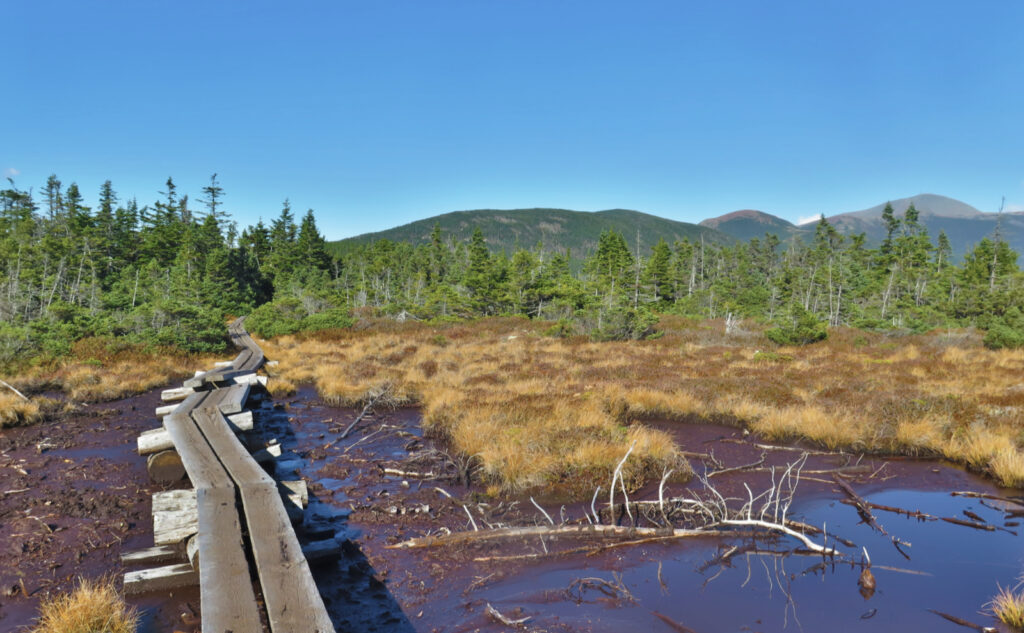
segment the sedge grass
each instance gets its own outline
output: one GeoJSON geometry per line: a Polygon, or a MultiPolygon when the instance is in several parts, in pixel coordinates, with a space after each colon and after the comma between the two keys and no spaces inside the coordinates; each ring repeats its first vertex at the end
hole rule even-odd
{"type": "Polygon", "coordinates": [[[1024,631],[1024,590],[1019,583],[1015,588],[1006,588],[1000,587],[998,592],[988,605],[992,613],[1001,621],[1016,631],[1024,631]]]}
{"type": "Polygon", "coordinates": [[[896,454],[942,456],[992,476],[1005,485],[1024,486],[1024,391],[1014,379],[1024,367],[1024,351],[985,350],[974,333],[914,335],[895,340],[871,333],[836,329],[828,341],[804,348],[777,348],[749,332],[738,338],[723,335],[716,323],[696,324],[669,317],[662,320],[663,335],[659,340],[597,343],[578,338],[555,339],[542,336],[544,324],[518,319],[496,318],[441,326],[384,323],[319,339],[310,335],[281,337],[265,344],[267,356],[281,361],[278,371],[291,383],[314,382],[325,401],[354,406],[387,382],[399,402],[420,404],[425,426],[465,455],[478,455],[487,484],[508,491],[575,482],[592,486],[603,483],[634,438],[640,440],[626,471],[635,484],[681,462],[670,438],[642,425],[649,418],[741,424],[767,438],[809,441],[827,448],[896,454]]]}

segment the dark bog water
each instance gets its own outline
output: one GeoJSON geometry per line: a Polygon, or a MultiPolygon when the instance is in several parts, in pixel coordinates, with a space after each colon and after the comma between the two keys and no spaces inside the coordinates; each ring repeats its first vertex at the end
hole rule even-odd
{"type": "MultiPolygon", "coordinates": [[[[340,630],[423,631],[509,630],[486,613],[488,603],[508,618],[528,618],[534,630],[603,631],[955,631],[966,630],[929,612],[936,609],[989,627],[997,624],[990,615],[979,613],[1000,586],[1014,585],[1024,566],[1024,544],[1005,510],[1024,508],[993,501],[949,495],[952,490],[968,490],[1002,496],[1015,494],[949,465],[909,460],[864,459],[848,455],[811,455],[804,470],[818,472],[801,485],[789,515],[853,542],[855,547],[837,546],[853,560],[861,561],[861,546],[869,552],[877,590],[866,599],[858,590],[861,568],[794,551],[798,543],[791,538],[706,538],[622,547],[590,555],[539,556],[544,552],[579,547],[580,541],[517,539],[471,546],[406,550],[385,549],[387,544],[444,529],[471,530],[462,503],[484,518],[511,500],[484,499],[450,481],[425,481],[384,475],[379,468],[392,466],[410,471],[431,469],[429,464],[402,461],[418,454],[418,414],[404,410],[376,418],[344,441],[333,443],[332,426],[346,426],[355,412],[319,405],[313,393],[303,390],[288,413],[289,445],[304,457],[297,470],[314,482],[314,503],[333,510],[332,520],[351,540],[344,559],[316,572],[340,630]],[[986,532],[937,520],[921,520],[878,510],[874,513],[886,536],[861,521],[856,509],[839,501],[847,496],[824,473],[839,467],[851,468],[850,485],[870,502],[972,521],[964,510],[1001,529],[986,532]],[[537,553],[534,560],[482,562],[475,558],[537,553]],[[893,546],[892,537],[899,538],[908,559],[893,546]],[[443,487],[456,498],[450,501],[433,489],[443,487]],[[629,598],[609,586],[627,589],[629,598]],[[413,512],[426,503],[430,512],[413,512]]],[[[734,428],[664,424],[690,452],[713,452],[725,467],[753,463],[763,451],[734,428]]],[[[740,495],[745,482],[756,492],[768,485],[768,472],[735,473],[714,481],[727,494],[740,495]]],[[[501,518],[518,525],[544,522],[526,499],[501,518]]],[[[765,451],[765,466],[785,464],[801,455],[793,451],[765,451]]],[[[580,519],[584,504],[566,504],[566,517],[580,519]]],[[[696,485],[672,486],[670,495],[696,485]]],[[[547,507],[556,518],[561,510],[556,503],[547,507]]],[[[656,488],[640,493],[656,499],[656,488]]]]}

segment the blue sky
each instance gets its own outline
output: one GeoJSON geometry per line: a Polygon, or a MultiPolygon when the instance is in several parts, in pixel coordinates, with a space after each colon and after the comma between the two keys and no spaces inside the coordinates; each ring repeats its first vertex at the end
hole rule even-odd
{"type": "Polygon", "coordinates": [[[1011,208],[1024,208],[1024,2],[645,2],[558,1],[168,2],[60,2],[9,0],[0,6],[3,35],[0,170],[20,187],[39,189],[49,174],[78,183],[93,205],[100,183],[110,178],[121,197],[152,203],[169,175],[194,199],[215,171],[226,191],[226,208],[242,225],[277,216],[286,197],[299,212],[314,208],[323,233],[333,239],[389,227],[451,210],[547,206],[586,210],[626,207],[691,222],[742,208],[757,208],[790,219],[855,210],[923,192],[944,194],[993,212],[1004,194],[1011,208]]]}

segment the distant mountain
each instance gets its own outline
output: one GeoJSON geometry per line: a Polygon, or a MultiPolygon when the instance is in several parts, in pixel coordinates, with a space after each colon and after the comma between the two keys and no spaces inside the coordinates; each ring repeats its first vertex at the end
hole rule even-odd
{"type": "Polygon", "coordinates": [[[492,251],[505,250],[510,253],[517,248],[533,249],[539,242],[547,252],[570,250],[574,258],[584,257],[593,252],[603,231],[613,229],[622,234],[632,250],[639,230],[641,252],[645,257],[658,239],[663,238],[670,243],[685,238],[721,243],[735,241],[723,233],[707,227],[675,221],[636,211],[619,209],[591,212],[539,208],[535,209],[458,211],[435,216],[383,231],[365,234],[329,243],[328,248],[336,254],[342,254],[353,246],[383,239],[421,244],[428,242],[434,225],[439,224],[444,234],[460,241],[469,239],[475,228],[479,227],[492,251]]]}
{"type": "MultiPolygon", "coordinates": [[[[339,255],[357,245],[383,239],[421,244],[427,242],[434,225],[439,223],[445,235],[459,241],[468,240],[476,226],[481,229],[492,251],[534,248],[539,242],[547,252],[571,250],[574,259],[592,254],[602,231],[613,229],[624,235],[632,250],[639,229],[642,254],[647,255],[660,237],[671,243],[686,238],[721,243],[744,241],[770,233],[785,241],[795,238],[808,242],[814,237],[815,222],[797,226],[782,218],[757,210],[741,210],[705,220],[698,225],[671,220],[640,212],[620,209],[592,212],[538,208],[534,209],[459,211],[431,217],[394,228],[328,243],[329,251],[339,255]]],[[[940,231],[947,232],[955,257],[961,257],[983,238],[992,236],[998,223],[1001,237],[1024,256],[1024,212],[986,213],[958,200],[934,194],[921,194],[891,201],[896,217],[902,217],[912,202],[934,243],[940,231]]],[[[834,215],[826,219],[841,232],[847,235],[865,233],[869,246],[876,246],[885,238],[886,230],[881,216],[886,202],[867,209],[834,215]]]]}
{"type": "MultiPolygon", "coordinates": [[[[993,235],[998,222],[1001,236],[1018,252],[1024,254],[1024,213],[1004,212],[1001,217],[996,213],[985,213],[961,201],[934,194],[922,194],[890,201],[896,216],[902,218],[911,203],[920,213],[919,218],[934,243],[940,231],[945,231],[953,249],[954,256],[961,257],[982,239],[993,235]]],[[[781,218],[760,211],[743,210],[702,221],[700,225],[717,230],[743,242],[770,232],[785,240],[796,236],[806,242],[813,239],[816,221],[797,226],[781,218]]],[[[870,247],[878,244],[886,237],[886,228],[882,216],[886,203],[882,203],[868,209],[834,215],[826,218],[840,232],[847,235],[865,233],[870,247]]]]}
{"type": "Polygon", "coordinates": [[[748,241],[752,238],[763,238],[766,233],[774,234],[783,240],[800,232],[801,228],[786,220],[764,212],[755,210],[739,210],[715,218],[705,219],[699,225],[722,232],[740,241],[748,241]]]}
{"type": "MultiPolygon", "coordinates": [[[[1024,214],[1004,212],[1000,219],[1000,214],[983,212],[963,202],[943,196],[932,194],[920,194],[915,196],[890,201],[896,216],[902,218],[911,203],[920,213],[919,218],[934,242],[940,231],[945,231],[950,240],[955,256],[962,255],[985,237],[993,237],[998,222],[1002,239],[1006,240],[1018,252],[1024,252],[1024,214]]],[[[841,232],[847,234],[865,233],[872,244],[880,242],[885,238],[886,228],[881,216],[886,204],[882,203],[868,209],[835,215],[826,219],[841,232]]]]}

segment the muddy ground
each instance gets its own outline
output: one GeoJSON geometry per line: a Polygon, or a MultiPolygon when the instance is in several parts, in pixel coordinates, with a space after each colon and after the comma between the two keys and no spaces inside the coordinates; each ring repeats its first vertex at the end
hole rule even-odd
{"type": "MultiPolygon", "coordinates": [[[[286,450],[275,468],[280,479],[306,478],[311,500],[300,535],[333,529],[344,553],[339,559],[315,566],[314,573],[338,631],[505,631],[511,628],[487,612],[489,606],[509,620],[527,618],[525,630],[546,631],[841,631],[966,630],[928,611],[939,610],[991,627],[995,620],[979,611],[1000,585],[1012,586],[1024,567],[1017,503],[949,495],[950,491],[973,491],[1002,497],[1018,495],[948,465],[911,459],[885,460],[838,454],[810,454],[790,515],[854,544],[837,546],[849,560],[862,561],[861,546],[869,550],[878,589],[865,598],[857,584],[863,568],[801,552],[790,538],[729,536],[655,542],[607,548],[610,541],[530,537],[413,550],[388,548],[409,538],[490,526],[545,524],[547,520],[528,498],[491,499],[461,479],[462,463],[448,458],[422,434],[417,410],[384,411],[366,419],[345,440],[339,437],[358,412],[324,405],[311,388],[303,388],[297,395],[267,404],[256,411],[261,439],[278,438],[286,450]],[[868,501],[991,526],[985,529],[874,511],[885,535],[865,524],[832,477],[836,472],[868,501]]],[[[162,488],[148,484],[144,459],[134,453],[137,433],[154,426],[158,392],[115,403],[91,407],[60,422],[0,432],[0,489],[0,558],[0,631],[29,625],[42,595],[71,588],[75,576],[122,575],[119,553],[152,545],[150,494],[162,488]]],[[[771,466],[781,467],[802,455],[800,448],[763,445],[734,427],[646,422],[671,432],[685,451],[710,457],[690,459],[698,471],[757,465],[711,478],[725,496],[746,496],[744,483],[757,492],[769,485],[771,466]]],[[[188,590],[131,600],[145,612],[143,631],[196,630],[197,591],[188,590]]],[[[590,498],[575,503],[538,499],[554,522],[581,523],[590,506],[590,498]]],[[[700,489],[700,482],[667,485],[666,497],[700,489]]],[[[657,499],[657,482],[630,498],[657,499]]]]}
{"type": "MultiPolygon", "coordinates": [[[[93,578],[111,574],[119,581],[125,571],[119,561],[120,552],[152,546],[151,494],[168,487],[150,484],[144,460],[136,452],[136,436],[158,423],[152,411],[161,404],[158,391],[116,402],[81,406],[77,413],[29,427],[0,430],[0,627],[0,631],[16,631],[31,624],[37,613],[39,601],[48,594],[69,591],[79,576],[93,578]]],[[[146,613],[146,621],[187,631],[191,630],[179,616],[198,610],[198,591],[186,590],[137,600],[146,613]]]]}

